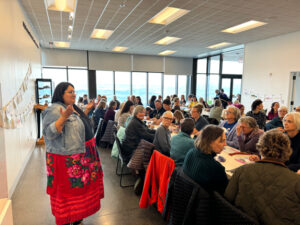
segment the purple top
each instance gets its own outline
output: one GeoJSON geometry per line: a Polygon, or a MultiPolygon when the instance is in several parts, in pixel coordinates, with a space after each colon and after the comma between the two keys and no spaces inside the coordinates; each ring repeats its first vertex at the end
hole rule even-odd
{"type": "Polygon", "coordinates": [[[108,109],[105,114],[104,116],[104,120],[109,121],[110,120],[114,121],[115,113],[116,112],[112,109],[108,109]]]}
{"type": "Polygon", "coordinates": [[[276,113],[269,112],[267,118],[269,119],[267,120],[272,120],[274,118],[278,117],[278,112],[276,113]]]}
{"type": "Polygon", "coordinates": [[[264,131],[260,129],[252,131],[249,135],[245,135],[237,136],[239,145],[239,148],[241,152],[245,152],[253,154],[259,155],[259,153],[257,149],[256,150],[256,145],[258,141],[260,136],[264,133],[264,131]]]}

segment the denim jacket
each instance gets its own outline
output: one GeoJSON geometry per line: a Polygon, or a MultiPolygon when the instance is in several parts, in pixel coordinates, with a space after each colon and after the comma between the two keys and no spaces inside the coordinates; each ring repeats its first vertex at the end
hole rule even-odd
{"type": "Polygon", "coordinates": [[[44,111],[42,115],[43,119],[43,135],[45,140],[46,148],[46,152],[53,153],[63,155],[68,155],[81,153],[85,153],[85,130],[84,125],[82,121],[79,116],[75,113],[71,114],[65,123],[61,133],[58,132],[56,128],[55,123],[59,118],[61,116],[60,111],[60,107],[65,111],[66,105],[59,103],[54,103],[44,111]]]}

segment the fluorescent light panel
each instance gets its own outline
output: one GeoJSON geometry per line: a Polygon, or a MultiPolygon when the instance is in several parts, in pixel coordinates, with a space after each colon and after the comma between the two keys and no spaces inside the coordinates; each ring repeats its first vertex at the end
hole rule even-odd
{"type": "Polygon", "coordinates": [[[74,12],[75,6],[75,0],[46,0],[47,4],[48,11],[49,10],[59,11],[68,12],[74,12]]]}
{"type": "Polygon", "coordinates": [[[167,51],[160,52],[159,55],[169,55],[174,53],[177,51],[169,50],[165,50],[167,51]]]}
{"type": "Polygon", "coordinates": [[[207,48],[211,48],[212,49],[224,47],[233,44],[231,43],[226,42],[223,42],[213,45],[207,47],[207,48]]]}
{"type": "Polygon", "coordinates": [[[113,51],[120,52],[122,52],[128,49],[128,47],[117,46],[115,47],[114,47],[113,51]]]}
{"type": "Polygon", "coordinates": [[[106,39],[108,39],[114,31],[112,30],[98,29],[94,29],[94,30],[91,35],[91,38],[106,39]]]}
{"type": "Polygon", "coordinates": [[[168,36],[166,36],[166,37],[154,43],[154,44],[163,45],[168,45],[177,41],[181,39],[181,38],[174,37],[168,36]]]}
{"type": "Polygon", "coordinates": [[[70,46],[70,42],[55,41],[54,40],[54,45],[55,47],[64,48],[69,48],[70,46]]]}
{"type": "Polygon", "coordinates": [[[235,34],[238,33],[252,29],[253,29],[260,26],[266,25],[268,23],[252,20],[247,22],[246,22],[229,28],[221,31],[223,32],[235,34]]]}
{"type": "Polygon", "coordinates": [[[167,25],[171,23],[181,17],[188,13],[191,10],[187,10],[178,8],[170,7],[166,7],[147,22],[152,23],[158,24],[167,25]]]}

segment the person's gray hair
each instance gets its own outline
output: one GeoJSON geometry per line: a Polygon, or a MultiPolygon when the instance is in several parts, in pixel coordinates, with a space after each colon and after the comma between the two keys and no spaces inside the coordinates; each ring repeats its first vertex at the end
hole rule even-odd
{"type": "Polygon", "coordinates": [[[228,105],[226,109],[229,110],[227,109],[232,109],[235,116],[235,121],[238,121],[240,118],[240,110],[236,107],[232,105],[229,105],[229,107],[228,105]]]}
{"type": "Polygon", "coordinates": [[[140,105],[137,105],[134,110],[133,114],[135,117],[138,113],[142,113],[145,109],[144,106],[140,105]]]}
{"type": "Polygon", "coordinates": [[[173,118],[173,113],[170,111],[165,111],[162,116],[163,117],[167,115],[168,114],[172,116],[173,118]]]}
{"type": "Polygon", "coordinates": [[[266,132],[260,137],[258,142],[256,146],[262,156],[267,159],[279,161],[284,163],[284,162],[288,161],[292,152],[290,141],[287,135],[284,134],[280,131],[276,129],[272,129],[272,130],[266,132]]]}
{"type": "Polygon", "coordinates": [[[284,117],[284,121],[286,117],[290,115],[292,116],[295,124],[296,124],[297,130],[300,130],[300,113],[298,112],[289,112],[291,113],[287,113],[284,117]]]}
{"type": "Polygon", "coordinates": [[[249,127],[254,129],[258,129],[259,128],[256,121],[253,117],[247,116],[240,118],[238,122],[239,123],[244,123],[248,124],[249,127]]]}
{"type": "Polygon", "coordinates": [[[278,110],[286,110],[284,111],[288,112],[288,108],[285,106],[280,106],[278,110]]]}

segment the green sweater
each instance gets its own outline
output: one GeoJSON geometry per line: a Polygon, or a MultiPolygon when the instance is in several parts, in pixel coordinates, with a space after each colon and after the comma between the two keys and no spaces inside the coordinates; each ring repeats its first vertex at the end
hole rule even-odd
{"type": "Polygon", "coordinates": [[[194,147],[194,141],[190,136],[183,132],[180,132],[179,134],[172,137],[171,142],[171,147],[170,154],[171,158],[175,161],[175,167],[182,166],[186,155],[188,151],[194,147]]]}
{"type": "Polygon", "coordinates": [[[218,162],[213,158],[217,155],[215,153],[209,154],[204,154],[201,150],[194,148],[189,151],[185,159],[183,166],[183,171],[190,177],[208,191],[217,191],[222,194],[223,194],[228,183],[228,180],[225,172],[225,168],[218,162]]]}

